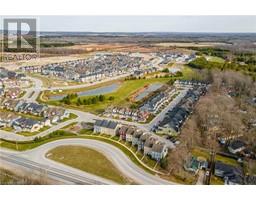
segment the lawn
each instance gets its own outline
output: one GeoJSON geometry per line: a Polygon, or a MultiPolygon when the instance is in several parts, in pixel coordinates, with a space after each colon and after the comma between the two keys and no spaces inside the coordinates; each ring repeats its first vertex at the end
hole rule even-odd
{"type": "Polygon", "coordinates": [[[219,57],[213,56],[205,56],[207,60],[211,62],[224,63],[225,61],[225,60],[219,57]]]}
{"type": "Polygon", "coordinates": [[[86,147],[78,146],[60,146],[50,151],[46,154],[48,158],[49,158],[55,161],[60,162],[67,165],[81,170],[90,173],[94,174],[121,184],[128,184],[130,183],[128,179],[124,176],[122,174],[111,162],[110,160],[106,158],[103,154],[95,150],[86,147]]]}
{"type": "Polygon", "coordinates": [[[2,139],[0,139],[0,147],[7,148],[19,151],[23,151],[35,148],[44,144],[50,142],[61,139],[76,138],[92,139],[108,143],[120,149],[127,157],[137,165],[142,168],[146,171],[150,173],[155,174],[155,172],[153,172],[149,169],[142,165],[133,154],[131,150],[127,147],[114,140],[107,137],[104,137],[92,134],[91,135],[92,131],[87,130],[86,133],[79,136],[73,133],[61,130],[60,131],[56,131],[46,136],[37,139],[37,140],[22,142],[9,141],[2,139]]]}
{"type": "MultiPolygon", "coordinates": [[[[59,101],[48,101],[48,103],[59,106],[63,106],[74,109],[77,109],[97,114],[102,113],[107,107],[112,106],[128,106],[132,104],[129,100],[130,95],[131,95],[136,91],[141,88],[149,84],[156,83],[166,83],[171,79],[169,78],[152,78],[150,79],[144,79],[130,80],[122,81],[121,85],[117,91],[105,95],[106,99],[105,101],[96,103],[96,104],[87,105],[83,105],[77,106],[75,103],[77,99],[73,99],[72,102],[74,102],[70,105],[67,105],[63,104],[59,101]],[[108,100],[109,96],[110,97],[114,97],[114,100],[108,100]]],[[[91,86],[89,89],[87,88],[82,91],[85,91],[93,88],[91,86]]],[[[82,100],[89,97],[80,97],[82,100]]],[[[98,87],[102,86],[101,83],[98,87]]],[[[71,93],[70,91],[66,91],[66,92],[71,93]]],[[[105,83],[106,86],[109,83],[105,83]]],[[[45,97],[41,98],[45,100],[45,97]]]]}
{"type": "Polygon", "coordinates": [[[32,132],[25,131],[19,132],[17,132],[17,134],[25,136],[33,136],[39,134],[39,133],[47,130],[51,127],[49,126],[44,126],[44,127],[39,130],[40,131],[32,132]]]}
{"type": "Polygon", "coordinates": [[[11,127],[2,127],[4,128],[0,128],[0,130],[5,130],[3,131],[11,132],[15,131],[15,129],[11,127]]]}
{"type": "MultiPolygon", "coordinates": [[[[215,161],[220,161],[226,164],[227,164],[235,166],[239,166],[239,163],[234,159],[224,156],[216,154],[215,159],[215,161]]],[[[210,151],[208,151],[201,149],[195,148],[192,150],[192,154],[197,157],[202,157],[209,160],[210,158],[210,151]]]]}
{"type": "Polygon", "coordinates": [[[200,80],[201,78],[200,74],[198,72],[197,73],[195,69],[193,69],[190,67],[186,65],[184,65],[182,71],[183,76],[182,79],[186,80],[197,79],[195,80],[200,80]]]}

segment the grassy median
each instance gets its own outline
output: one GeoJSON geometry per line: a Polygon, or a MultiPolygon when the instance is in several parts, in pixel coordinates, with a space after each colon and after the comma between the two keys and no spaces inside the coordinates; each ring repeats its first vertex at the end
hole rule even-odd
{"type": "Polygon", "coordinates": [[[67,146],[60,146],[48,152],[47,155],[48,158],[53,160],[64,164],[81,170],[113,181],[117,183],[124,184],[131,184],[131,183],[128,178],[122,175],[122,173],[101,153],[95,150],[85,147],[81,146],[77,146],[69,145],[67,146]]]}
{"type": "Polygon", "coordinates": [[[44,144],[54,141],[62,139],[74,139],[78,138],[83,139],[92,139],[104,142],[112,145],[118,148],[132,161],[137,165],[142,168],[146,171],[152,174],[156,173],[152,171],[141,164],[133,154],[130,149],[120,144],[116,141],[112,139],[103,137],[100,137],[96,135],[90,135],[90,133],[84,134],[79,136],[73,133],[61,130],[53,132],[47,136],[36,138],[32,141],[20,142],[10,141],[2,139],[0,139],[0,147],[7,148],[19,151],[23,151],[35,148],[44,144]]]}

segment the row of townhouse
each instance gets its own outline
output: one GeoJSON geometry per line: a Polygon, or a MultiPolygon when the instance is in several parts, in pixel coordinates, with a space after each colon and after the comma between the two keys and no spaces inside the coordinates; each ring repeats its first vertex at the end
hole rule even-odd
{"type": "Polygon", "coordinates": [[[5,89],[16,88],[25,88],[29,86],[30,84],[31,83],[27,80],[23,79],[9,79],[5,80],[0,80],[1,84],[3,85],[5,89]]]}
{"type": "Polygon", "coordinates": [[[115,108],[110,108],[106,109],[105,113],[104,114],[105,116],[110,117],[118,118],[120,119],[127,120],[131,119],[132,121],[145,122],[147,122],[146,121],[150,115],[150,113],[146,111],[137,110],[128,108],[124,108],[114,107],[115,108]]]}
{"type": "Polygon", "coordinates": [[[134,77],[138,77],[136,78],[142,77],[147,74],[153,73],[157,71],[157,68],[155,67],[149,67],[147,68],[139,69],[134,71],[132,75],[134,77]]]}
{"type": "Polygon", "coordinates": [[[22,72],[27,73],[41,73],[42,69],[42,67],[40,66],[23,66],[19,68],[22,72]]]}
{"type": "Polygon", "coordinates": [[[200,81],[183,80],[182,80],[177,80],[174,82],[174,86],[177,88],[189,88],[193,89],[193,87],[206,87],[208,83],[200,81]]]}
{"type": "Polygon", "coordinates": [[[162,92],[157,93],[146,101],[139,109],[142,111],[144,111],[149,112],[153,114],[157,114],[160,110],[163,105],[169,102],[172,96],[176,91],[176,89],[170,88],[169,88],[162,92]]]}
{"type": "Polygon", "coordinates": [[[16,132],[36,132],[38,131],[46,125],[43,121],[36,120],[29,118],[22,117],[10,112],[4,112],[0,111],[0,126],[1,128],[6,127],[10,127],[14,128],[16,132]]]}
{"type": "Polygon", "coordinates": [[[96,120],[95,124],[94,125],[94,133],[102,133],[107,134],[113,136],[119,136],[121,141],[122,140],[123,140],[130,143],[134,146],[136,146],[138,151],[142,151],[144,154],[149,156],[153,159],[157,161],[159,161],[165,157],[167,156],[168,150],[166,144],[160,141],[155,137],[151,134],[138,129],[134,126],[122,125],[118,123],[113,121],[103,120],[96,120]]]}
{"type": "Polygon", "coordinates": [[[168,93],[164,92],[161,92],[157,94],[145,102],[140,108],[141,111],[145,111],[148,112],[155,114],[157,113],[162,105],[168,102],[169,98],[167,97],[169,96],[168,93]]]}
{"type": "Polygon", "coordinates": [[[111,77],[133,71],[139,68],[142,62],[142,58],[138,57],[133,57],[128,55],[118,54],[102,54],[102,55],[87,59],[82,59],[63,62],[57,63],[53,63],[41,66],[29,66],[20,68],[24,71],[36,73],[40,73],[43,75],[48,75],[55,76],[62,79],[69,80],[73,80],[81,82],[89,82],[93,81],[100,80],[107,77],[111,77]]]}
{"type": "Polygon", "coordinates": [[[165,65],[171,62],[189,62],[196,58],[196,55],[194,54],[187,54],[175,52],[158,52],[160,53],[156,53],[156,57],[157,56],[162,58],[161,64],[160,62],[161,65],[165,65]]]}
{"type": "Polygon", "coordinates": [[[36,103],[32,102],[28,102],[23,100],[5,99],[5,101],[4,99],[0,105],[0,109],[5,109],[11,111],[27,114],[43,117],[45,122],[49,125],[57,123],[64,119],[69,117],[70,113],[66,110],[62,108],[50,107],[46,105],[36,103]]]}
{"type": "Polygon", "coordinates": [[[205,95],[207,88],[205,87],[199,86],[201,87],[194,87],[193,89],[189,89],[188,91],[182,100],[173,108],[166,113],[164,118],[156,127],[156,133],[161,134],[178,134],[180,131],[187,118],[193,111],[194,106],[198,100],[199,100],[200,96],[205,95]]]}

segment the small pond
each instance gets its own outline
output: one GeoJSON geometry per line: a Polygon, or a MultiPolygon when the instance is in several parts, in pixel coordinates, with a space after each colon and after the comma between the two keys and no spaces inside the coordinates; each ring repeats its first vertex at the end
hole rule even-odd
{"type": "MultiPolygon", "coordinates": [[[[120,84],[116,83],[106,86],[104,86],[97,88],[81,92],[79,92],[77,93],[79,97],[84,96],[91,96],[103,94],[106,94],[114,92],[119,88],[120,84]]],[[[59,94],[61,95],[56,95],[50,96],[50,100],[61,100],[64,96],[65,98],[66,94],[59,94]]]]}
{"type": "Polygon", "coordinates": [[[135,101],[139,101],[146,97],[147,96],[151,93],[161,88],[163,85],[162,83],[153,83],[155,84],[150,84],[145,90],[135,97],[135,101]]]}

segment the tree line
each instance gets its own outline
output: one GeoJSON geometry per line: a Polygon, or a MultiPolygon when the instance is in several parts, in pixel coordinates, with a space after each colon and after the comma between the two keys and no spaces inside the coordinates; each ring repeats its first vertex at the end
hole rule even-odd
{"type": "Polygon", "coordinates": [[[75,93],[73,94],[69,94],[62,99],[61,102],[65,104],[69,105],[73,103],[74,103],[79,106],[82,105],[87,105],[96,104],[100,102],[105,102],[103,101],[108,100],[113,101],[114,100],[114,96],[110,96],[109,98],[106,98],[105,95],[98,95],[86,98],[82,98],[78,97],[79,96],[75,93]]]}

